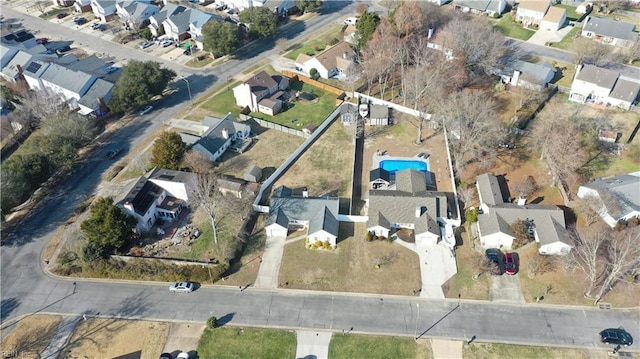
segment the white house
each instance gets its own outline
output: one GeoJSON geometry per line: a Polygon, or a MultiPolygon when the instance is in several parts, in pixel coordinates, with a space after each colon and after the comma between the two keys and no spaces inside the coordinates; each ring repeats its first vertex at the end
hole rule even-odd
{"type": "Polygon", "coordinates": [[[237,106],[243,108],[247,107],[253,112],[260,112],[268,114],[272,116],[278,113],[282,107],[282,102],[280,99],[284,94],[283,90],[289,88],[289,80],[286,76],[276,75],[272,76],[263,70],[260,73],[253,75],[242,83],[232,89],[237,106]]]}
{"type": "Polygon", "coordinates": [[[250,134],[251,130],[251,126],[238,122],[230,113],[222,119],[207,117],[204,119],[203,123],[209,126],[200,139],[193,145],[192,149],[204,153],[210,161],[214,162],[218,160],[227,149],[232,148],[241,153],[247,146],[247,140],[250,144],[250,134]]]}
{"type": "Polygon", "coordinates": [[[111,0],[91,0],[91,8],[96,18],[97,16],[100,20],[104,22],[108,22],[112,20],[116,17],[116,2],[111,0]]]}
{"type": "Polygon", "coordinates": [[[597,67],[592,65],[578,65],[575,77],[572,83],[569,100],[581,103],[588,103],[605,104],[611,106],[619,107],[628,110],[632,104],[636,103],[638,95],[640,91],[640,82],[625,78],[621,78],[620,74],[616,71],[597,67]]]}
{"type": "Polygon", "coordinates": [[[320,53],[314,57],[302,53],[296,58],[295,65],[297,69],[309,76],[312,69],[316,69],[320,77],[327,79],[346,73],[355,63],[356,54],[349,44],[345,42],[341,42],[320,53]]]}
{"type": "Polygon", "coordinates": [[[120,2],[116,3],[116,12],[121,22],[127,26],[134,28],[138,28],[148,23],[150,17],[158,13],[161,10],[158,6],[137,1],[135,2],[120,2]]]}
{"type": "Polygon", "coordinates": [[[567,20],[567,14],[565,8],[555,7],[551,6],[548,10],[540,23],[539,29],[542,30],[552,31],[556,31],[562,28],[565,24],[567,20]]]}
{"type": "Polygon", "coordinates": [[[190,190],[195,186],[196,177],[193,173],[161,169],[154,169],[127,187],[123,197],[117,203],[129,214],[135,217],[138,221],[136,229],[140,232],[148,232],[159,218],[171,222],[178,219],[183,209],[188,207],[190,190]]]}
{"type": "Polygon", "coordinates": [[[288,232],[289,228],[306,228],[307,232],[307,236],[310,244],[318,242],[328,242],[331,248],[335,248],[337,244],[337,240],[339,224],[338,218],[339,198],[313,197],[308,197],[307,192],[304,190],[301,196],[295,196],[292,190],[286,187],[282,186],[275,190],[270,200],[269,209],[269,216],[267,219],[265,227],[267,238],[276,237],[286,237],[288,232]]]}
{"type": "Polygon", "coordinates": [[[577,194],[579,198],[593,197],[599,200],[594,204],[598,207],[594,209],[609,226],[614,227],[620,221],[627,221],[632,218],[640,218],[640,171],[622,175],[602,178],[590,183],[580,186],[577,194]]]}
{"type": "Polygon", "coordinates": [[[639,34],[635,30],[635,25],[627,22],[610,19],[587,16],[580,35],[607,44],[620,47],[631,47],[635,42],[639,41],[639,34]]]}
{"type": "Polygon", "coordinates": [[[556,70],[549,62],[534,63],[518,60],[510,62],[505,67],[495,73],[501,78],[502,82],[510,85],[539,90],[546,88],[549,82],[554,78],[556,70]]]}
{"type": "Polygon", "coordinates": [[[517,6],[516,16],[516,20],[522,23],[524,27],[539,26],[552,3],[548,0],[529,0],[519,2],[517,6]]]}
{"type": "Polygon", "coordinates": [[[569,253],[572,247],[565,228],[564,212],[558,206],[530,204],[517,204],[505,202],[500,184],[496,176],[485,174],[478,176],[476,184],[479,196],[481,212],[478,216],[477,228],[480,241],[484,248],[498,248],[511,249],[515,237],[510,228],[515,221],[525,221],[527,229],[535,241],[539,244],[538,250],[541,255],[565,255],[569,253]]]}

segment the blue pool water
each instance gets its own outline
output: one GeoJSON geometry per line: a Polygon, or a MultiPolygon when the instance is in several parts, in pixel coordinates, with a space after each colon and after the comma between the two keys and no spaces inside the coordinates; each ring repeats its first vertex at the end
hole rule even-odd
{"type": "Polygon", "coordinates": [[[421,161],[413,160],[384,160],[380,162],[380,168],[381,168],[387,171],[391,174],[395,174],[395,172],[402,170],[408,169],[412,169],[423,172],[427,172],[428,168],[426,163],[421,161]]]}

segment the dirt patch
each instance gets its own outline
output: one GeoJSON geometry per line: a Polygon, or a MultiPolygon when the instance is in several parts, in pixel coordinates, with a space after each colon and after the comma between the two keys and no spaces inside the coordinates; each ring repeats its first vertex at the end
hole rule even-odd
{"type": "Polygon", "coordinates": [[[142,359],[146,358],[155,359],[161,354],[169,332],[170,324],[159,322],[92,318],[80,322],[65,349],[65,358],[88,358],[112,358],[120,356],[133,354],[142,359]]]}
{"type": "Polygon", "coordinates": [[[62,320],[62,316],[48,315],[34,315],[25,317],[17,323],[8,335],[2,337],[0,344],[0,351],[6,358],[10,354],[18,358],[40,358],[40,356],[47,347],[55,334],[59,324],[62,320]]]}
{"type": "Polygon", "coordinates": [[[365,225],[361,223],[355,224],[341,223],[337,249],[333,250],[315,250],[306,248],[304,239],[286,245],[280,270],[279,283],[289,283],[285,287],[290,288],[314,290],[405,295],[411,295],[414,289],[420,287],[421,282],[420,275],[419,260],[415,253],[397,244],[386,241],[366,242],[365,237],[366,230],[365,225]],[[382,263],[379,269],[374,268],[377,263],[382,263]]]}

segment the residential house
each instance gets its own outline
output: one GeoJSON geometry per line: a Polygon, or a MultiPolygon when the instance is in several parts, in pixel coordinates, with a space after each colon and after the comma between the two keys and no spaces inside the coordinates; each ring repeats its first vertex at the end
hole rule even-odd
{"type": "Polygon", "coordinates": [[[618,222],[623,221],[627,221],[632,218],[640,218],[640,171],[621,175],[603,178],[597,180],[579,187],[577,195],[581,198],[592,197],[598,200],[594,209],[609,226],[615,227],[618,222]]]}
{"type": "Polygon", "coordinates": [[[638,94],[640,91],[640,82],[634,81],[630,79],[622,78],[617,71],[601,68],[591,65],[578,65],[576,73],[571,88],[569,100],[581,103],[589,103],[604,104],[611,106],[619,107],[628,110],[637,100],[638,94]]]}
{"type": "Polygon", "coordinates": [[[170,222],[176,221],[181,213],[189,204],[189,193],[195,185],[196,179],[194,173],[155,168],[140,178],[127,187],[123,197],[116,202],[129,214],[135,217],[138,222],[136,228],[138,232],[148,232],[158,219],[170,222]]]}
{"type": "Polygon", "coordinates": [[[244,180],[239,179],[227,176],[217,178],[216,182],[218,191],[224,196],[231,195],[239,199],[243,198],[242,197],[242,193],[246,183],[244,180]]]}
{"type": "Polygon", "coordinates": [[[371,104],[369,112],[369,124],[372,125],[381,126],[379,125],[385,126],[389,125],[389,107],[385,105],[377,104],[371,104]]]}
{"type": "MultiPolygon", "coordinates": [[[[426,184],[426,173],[410,169],[395,172],[395,189],[371,189],[369,192],[367,230],[376,236],[389,237],[398,229],[413,229],[416,243],[435,245],[441,241],[444,228],[439,223],[443,224],[448,215],[447,195],[443,192],[427,191],[426,184]]],[[[382,179],[385,174],[382,169],[376,179],[382,179]]]]}
{"type": "Polygon", "coordinates": [[[489,174],[478,175],[476,184],[479,196],[481,212],[478,216],[477,226],[480,242],[484,248],[498,248],[511,249],[515,236],[511,229],[511,225],[518,221],[524,221],[531,236],[539,244],[538,250],[541,255],[567,255],[572,248],[565,226],[564,212],[559,207],[551,205],[526,204],[523,202],[518,204],[505,202],[502,189],[497,177],[489,174]]]}
{"type": "Polygon", "coordinates": [[[92,11],[91,0],[75,0],[74,4],[73,5],[76,13],[82,13],[92,11]]]}
{"type": "Polygon", "coordinates": [[[20,50],[27,51],[33,54],[42,53],[46,52],[46,47],[38,44],[36,39],[33,34],[26,30],[20,30],[4,35],[0,39],[2,44],[8,45],[20,50]],[[35,51],[28,51],[33,48],[35,48],[35,51]]]}
{"type": "MultiPolygon", "coordinates": [[[[202,37],[202,26],[206,23],[213,20],[218,21],[225,21],[222,17],[195,9],[189,9],[175,13],[167,17],[162,23],[165,34],[168,38],[180,41],[190,38],[196,39],[198,36],[202,37]]],[[[201,43],[198,47],[202,47],[201,43]]]]}
{"type": "Polygon", "coordinates": [[[251,129],[250,126],[239,122],[230,114],[221,119],[210,117],[206,117],[204,121],[208,124],[209,128],[197,142],[193,145],[192,149],[203,153],[207,156],[209,160],[213,162],[217,161],[224,152],[231,147],[239,148],[244,145],[249,138],[251,129]]]}
{"type": "Polygon", "coordinates": [[[5,44],[0,44],[0,52],[1,56],[0,63],[0,76],[7,81],[12,82],[23,81],[25,79],[22,73],[25,66],[32,60],[39,60],[45,63],[53,62],[53,61],[58,60],[58,56],[54,54],[32,54],[26,51],[21,50],[5,44]]]}
{"type": "Polygon", "coordinates": [[[135,2],[120,2],[116,3],[116,12],[121,22],[126,26],[137,29],[148,25],[150,16],[157,14],[161,8],[155,5],[137,1],[135,2]]]}
{"type": "Polygon", "coordinates": [[[485,14],[492,17],[496,17],[502,15],[505,11],[507,3],[506,0],[454,0],[453,4],[455,9],[466,13],[485,14]]]}
{"type": "Polygon", "coordinates": [[[348,125],[355,124],[357,121],[358,113],[358,109],[355,105],[351,104],[345,102],[341,107],[340,105],[340,113],[341,123],[344,125],[348,125]]]}
{"type": "Polygon", "coordinates": [[[184,6],[173,4],[175,3],[165,3],[158,13],[150,16],[149,19],[150,22],[149,27],[153,35],[157,37],[164,34],[165,30],[163,24],[168,18],[174,16],[183,12],[187,10],[188,8],[184,6]]]}
{"type": "Polygon", "coordinates": [[[338,217],[339,211],[339,198],[317,197],[308,197],[305,190],[302,196],[294,196],[292,189],[282,186],[275,190],[270,199],[269,206],[269,215],[266,222],[265,227],[267,238],[276,237],[286,237],[289,229],[296,229],[305,228],[307,231],[307,237],[310,244],[327,242],[332,248],[336,248],[339,225],[338,217]]]}
{"type": "Polygon", "coordinates": [[[314,57],[309,56],[305,54],[300,54],[295,61],[295,66],[309,76],[312,69],[317,69],[319,76],[326,79],[345,74],[355,63],[356,54],[349,44],[345,42],[341,42],[320,53],[314,57]]]}
{"type": "Polygon", "coordinates": [[[610,19],[587,16],[583,26],[581,35],[588,38],[603,42],[603,43],[626,48],[633,46],[635,42],[639,41],[639,34],[635,30],[635,25],[631,23],[610,19]]]}
{"type": "Polygon", "coordinates": [[[592,11],[593,5],[591,2],[583,1],[585,2],[582,2],[577,6],[575,10],[577,14],[586,14],[592,11]]]}
{"type": "Polygon", "coordinates": [[[551,6],[548,10],[540,23],[539,29],[542,30],[552,31],[556,31],[560,29],[564,26],[567,21],[567,11],[563,8],[551,6]]]}
{"type": "Polygon", "coordinates": [[[95,16],[104,22],[108,22],[112,20],[117,16],[116,11],[116,2],[112,0],[91,0],[91,8],[95,16]]]}
{"type": "Polygon", "coordinates": [[[530,0],[519,2],[517,6],[516,16],[516,20],[521,23],[526,27],[531,27],[540,25],[547,11],[551,5],[551,1],[547,0],[530,0]]]}
{"type": "Polygon", "coordinates": [[[245,173],[243,178],[247,181],[249,182],[256,183],[261,181],[263,173],[261,168],[254,164],[249,167],[245,173]]]}
{"type": "Polygon", "coordinates": [[[503,83],[509,84],[513,86],[518,86],[533,89],[540,90],[546,87],[550,81],[554,78],[556,70],[551,64],[545,61],[539,64],[518,60],[512,62],[496,73],[500,77],[503,83]]]}
{"type": "Polygon", "coordinates": [[[244,82],[233,88],[236,105],[242,108],[248,108],[253,112],[261,112],[272,116],[276,114],[281,110],[283,103],[282,98],[284,94],[283,90],[289,88],[289,78],[279,75],[270,75],[264,71],[252,76],[244,82]]]}
{"type": "Polygon", "coordinates": [[[74,4],[74,0],[52,0],[52,2],[54,6],[63,7],[68,7],[73,5],[74,4]]]}

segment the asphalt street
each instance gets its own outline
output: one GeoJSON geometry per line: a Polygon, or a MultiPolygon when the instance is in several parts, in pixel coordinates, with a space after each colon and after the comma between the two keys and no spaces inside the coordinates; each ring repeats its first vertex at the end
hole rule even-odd
{"type": "MultiPolygon", "coordinates": [[[[76,167],[75,173],[50,194],[25,220],[1,249],[0,320],[4,327],[12,325],[24,314],[39,313],[83,314],[115,317],[204,322],[211,315],[217,316],[222,323],[316,330],[340,331],[353,327],[354,332],[465,339],[475,335],[478,341],[504,342],[555,346],[604,347],[598,340],[597,333],[604,327],[625,326],[635,338],[640,338],[640,312],[637,308],[629,310],[600,310],[591,308],[495,304],[489,302],[428,300],[409,297],[283,290],[264,290],[252,288],[240,292],[237,287],[205,286],[190,294],[170,294],[166,284],[124,282],[104,280],[77,280],[77,287],[69,280],[50,277],[43,272],[42,250],[59,226],[63,224],[79,203],[92,194],[111,162],[104,157],[107,150],[104,146],[76,167]]],[[[163,63],[189,79],[193,96],[203,93],[225,79],[254,65],[277,52],[272,41],[265,41],[241,51],[235,59],[215,68],[200,72],[167,62],[163,63]]],[[[156,109],[147,115],[138,117],[112,136],[108,141],[132,148],[190,102],[185,90],[156,104],[156,109]]],[[[133,58],[147,60],[145,55],[99,39],[3,7],[3,16],[21,18],[25,27],[55,33],[117,58],[133,58]]],[[[331,8],[305,24],[297,24],[287,29],[283,36],[291,40],[305,36],[324,27],[353,10],[353,4],[346,6],[337,2],[326,2],[331,8]]]]}

